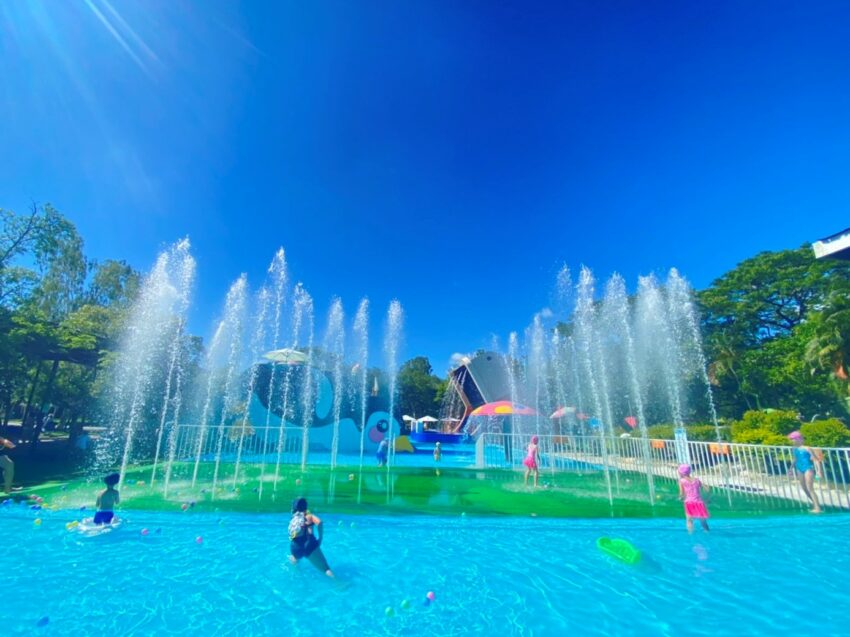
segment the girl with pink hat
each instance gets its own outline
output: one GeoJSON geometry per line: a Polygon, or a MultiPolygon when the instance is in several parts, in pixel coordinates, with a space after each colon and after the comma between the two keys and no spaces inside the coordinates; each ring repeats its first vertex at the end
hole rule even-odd
{"type": "Polygon", "coordinates": [[[815,493],[814,484],[814,479],[816,472],[819,477],[822,471],[822,461],[823,457],[820,450],[805,446],[802,434],[796,430],[787,436],[793,443],[794,462],[792,470],[796,475],[804,492],[813,505],[812,513],[822,513],[815,493]]]}
{"type": "Polygon", "coordinates": [[[705,531],[709,531],[709,527],[707,521],[709,514],[706,505],[702,498],[702,493],[703,487],[707,493],[710,489],[707,485],[703,485],[699,479],[692,476],[690,464],[681,464],[678,469],[678,473],[680,477],[679,484],[679,497],[684,500],[684,506],[686,518],[686,525],[689,533],[692,533],[694,529],[693,519],[699,519],[702,527],[705,531]]]}
{"type": "Polygon", "coordinates": [[[531,442],[527,448],[527,454],[522,464],[526,467],[525,476],[525,485],[527,486],[530,473],[534,471],[534,487],[538,487],[539,475],[539,453],[538,449],[539,437],[535,435],[531,437],[531,442]]]}

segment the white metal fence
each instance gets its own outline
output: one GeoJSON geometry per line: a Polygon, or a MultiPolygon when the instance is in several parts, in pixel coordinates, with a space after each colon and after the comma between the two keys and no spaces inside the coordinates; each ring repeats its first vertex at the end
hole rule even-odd
{"type": "MultiPolygon", "coordinates": [[[[201,462],[214,461],[217,456],[224,462],[235,462],[238,458],[243,463],[275,462],[279,454],[281,464],[300,463],[302,458],[302,438],[303,432],[302,428],[256,427],[246,431],[244,435],[232,428],[204,427],[197,425],[180,425],[171,432],[173,438],[168,443],[174,445],[174,458],[178,461],[194,461],[200,453],[201,462]]],[[[168,452],[162,450],[160,458],[167,458],[168,452]]]]}
{"type": "MultiPolygon", "coordinates": [[[[812,506],[800,485],[794,470],[793,447],[726,443],[664,440],[624,437],[541,435],[539,443],[541,472],[587,471],[632,472],[655,478],[678,480],[678,466],[683,463],[690,463],[695,474],[710,487],[754,502],[802,508],[812,506]]],[[[818,448],[823,455],[814,485],[815,494],[822,506],[850,509],[850,448],[818,448]]],[[[530,435],[485,433],[478,439],[476,463],[481,468],[520,468],[530,441],[530,435]]]]}
{"type": "MultiPolygon", "coordinates": [[[[615,482],[622,473],[645,478],[649,495],[654,479],[678,480],[678,465],[688,462],[701,480],[712,488],[750,502],[771,507],[789,507],[808,508],[810,504],[793,470],[793,447],[726,443],[648,439],[629,437],[540,435],[539,442],[541,472],[557,473],[561,472],[594,473],[607,470],[615,482]]],[[[242,436],[234,429],[181,424],[170,433],[176,461],[194,461],[200,453],[201,462],[214,461],[217,456],[223,462],[264,463],[296,464],[302,462],[302,428],[256,427],[242,436]]],[[[850,510],[850,448],[819,448],[824,457],[813,488],[821,506],[850,510]]],[[[485,432],[476,440],[476,468],[520,469],[530,441],[530,435],[485,432]]],[[[330,462],[330,455],[309,453],[309,462],[330,462]]],[[[165,459],[169,452],[162,450],[161,459],[165,459]]]]}

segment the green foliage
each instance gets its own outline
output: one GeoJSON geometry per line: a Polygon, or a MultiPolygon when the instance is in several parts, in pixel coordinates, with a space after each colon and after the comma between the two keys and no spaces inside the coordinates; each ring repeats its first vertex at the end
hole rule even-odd
{"type": "Polygon", "coordinates": [[[850,430],[846,425],[836,418],[825,419],[803,424],[800,428],[806,444],[818,447],[845,447],[850,446],[850,430]]]}
{"type": "Polygon", "coordinates": [[[745,444],[781,445],[788,445],[789,441],[787,437],[762,427],[763,428],[750,429],[742,431],[734,437],[734,442],[745,444]]]}
{"type": "MultiPolygon", "coordinates": [[[[685,426],[688,439],[694,441],[702,441],[713,442],[717,441],[717,434],[713,424],[694,424],[685,426]]],[[[648,438],[671,440],[674,438],[675,425],[671,424],[657,424],[647,428],[648,438]]],[[[725,441],[728,437],[725,428],[721,428],[721,439],[725,441]]]]}
{"type": "Polygon", "coordinates": [[[767,410],[752,410],[745,413],[741,420],[733,422],[731,426],[732,440],[736,442],[754,444],[788,444],[787,435],[800,427],[800,422],[795,411],[767,410]]]}
{"type": "Polygon", "coordinates": [[[674,425],[670,424],[660,424],[647,427],[647,436],[650,438],[657,439],[672,440],[674,437],[674,425]]]}
{"type": "Polygon", "coordinates": [[[402,414],[417,417],[428,415],[435,416],[441,406],[437,399],[443,382],[436,376],[432,374],[431,364],[426,357],[416,357],[404,363],[401,367],[398,374],[398,386],[400,407],[402,414]]]}
{"type": "Polygon", "coordinates": [[[709,372],[722,413],[735,417],[748,410],[772,407],[796,410],[806,414],[833,412],[844,408],[828,375],[811,375],[813,365],[834,371],[836,360],[843,360],[842,343],[846,343],[846,333],[835,329],[839,325],[846,326],[841,301],[847,297],[834,291],[850,280],[850,264],[827,260],[817,261],[808,245],[796,250],[760,254],[741,263],[698,294],[702,313],[705,348],[710,363],[709,372]],[[828,323],[822,320],[821,310],[831,297],[837,317],[828,323]]]}

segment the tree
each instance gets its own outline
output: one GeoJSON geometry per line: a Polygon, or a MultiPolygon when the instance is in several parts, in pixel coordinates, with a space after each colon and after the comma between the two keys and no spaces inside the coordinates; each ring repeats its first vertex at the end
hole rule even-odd
{"type": "Polygon", "coordinates": [[[401,367],[398,374],[398,387],[400,406],[403,414],[419,417],[432,414],[440,408],[437,398],[442,382],[437,376],[433,375],[431,365],[427,357],[420,356],[405,362],[401,367]]]}
{"type": "Polygon", "coordinates": [[[718,279],[707,289],[700,292],[698,297],[703,313],[704,323],[710,332],[721,332],[738,335],[747,345],[788,334],[822,303],[831,288],[834,276],[847,278],[850,274],[850,264],[834,261],[820,261],[815,258],[809,245],[798,249],[763,253],[744,261],[718,279]]]}
{"type": "Polygon", "coordinates": [[[825,379],[812,377],[803,364],[809,341],[814,335],[808,321],[817,321],[819,313],[836,282],[847,281],[850,276],[850,263],[817,261],[808,246],[793,250],[760,254],[741,263],[698,294],[703,320],[704,343],[709,362],[709,372],[722,413],[736,418],[745,410],[771,406],[805,411],[835,408],[836,404],[825,379]]]}
{"type": "Polygon", "coordinates": [[[850,388],[848,370],[850,366],[850,283],[844,280],[837,280],[822,310],[813,320],[813,334],[807,345],[805,354],[806,360],[811,366],[813,374],[819,371],[825,371],[830,375],[839,394],[846,402],[850,388]]]}

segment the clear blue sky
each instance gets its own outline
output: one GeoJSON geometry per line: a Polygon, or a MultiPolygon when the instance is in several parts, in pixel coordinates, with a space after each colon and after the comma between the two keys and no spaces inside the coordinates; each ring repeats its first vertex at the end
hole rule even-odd
{"type": "Polygon", "coordinates": [[[0,207],[23,210],[31,199],[52,203],[77,223],[93,258],[122,258],[146,270],[162,246],[189,234],[200,266],[193,326],[205,333],[230,282],[244,270],[258,284],[277,246],[285,246],[294,276],[309,287],[323,313],[333,293],[341,296],[350,315],[363,293],[382,311],[392,297],[399,297],[407,311],[405,356],[426,353],[441,371],[452,352],[472,350],[527,324],[533,312],[549,303],[554,276],[561,263],[590,265],[601,277],[620,270],[634,286],[636,275],[678,266],[698,288],[757,251],[794,247],[850,225],[850,5],[846,2],[472,2],[137,2],[5,0],[0,9],[0,207]]]}

